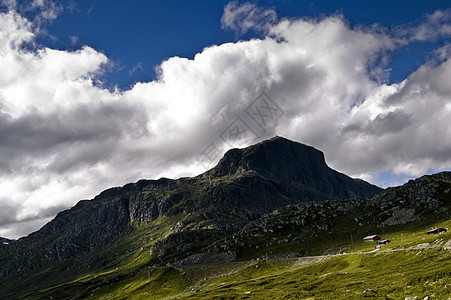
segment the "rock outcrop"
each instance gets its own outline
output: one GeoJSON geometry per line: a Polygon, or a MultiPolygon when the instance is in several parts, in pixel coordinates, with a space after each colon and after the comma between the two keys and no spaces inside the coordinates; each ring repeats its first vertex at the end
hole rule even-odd
{"type": "Polygon", "coordinates": [[[244,149],[233,149],[228,151],[220,161],[217,166],[203,175],[203,177],[210,178],[246,173],[244,172],[253,171],[265,178],[298,186],[314,193],[318,194],[318,197],[337,199],[358,198],[366,198],[374,196],[382,190],[378,187],[370,184],[362,180],[355,180],[328,167],[325,161],[324,154],[320,151],[310,146],[294,142],[281,137],[275,137],[271,139],[249,147],[244,149]]]}

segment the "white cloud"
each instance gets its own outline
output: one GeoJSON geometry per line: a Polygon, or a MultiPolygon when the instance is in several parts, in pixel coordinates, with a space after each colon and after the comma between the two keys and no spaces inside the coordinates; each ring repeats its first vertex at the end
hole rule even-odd
{"type": "Polygon", "coordinates": [[[1,14],[0,23],[0,52],[2,56],[2,60],[7,54],[11,55],[11,51],[17,50],[18,46],[23,43],[31,40],[35,36],[31,31],[31,23],[17,14],[13,12],[1,14]]]}
{"type": "Polygon", "coordinates": [[[105,55],[88,46],[72,52],[39,47],[34,51],[21,49],[21,43],[34,43],[33,24],[13,12],[0,15],[0,69],[9,71],[0,73],[0,212],[0,236],[16,237],[36,228],[63,207],[69,207],[81,199],[92,197],[105,188],[141,179],[163,176],[174,177],[198,174],[215,161],[200,164],[201,151],[212,142],[217,142],[221,153],[227,148],[220,135],[238,116],[258,133],[260,140],[278,134],[316,147],[324,151],[329,163],[343,172],[366,179],[375,179],[382,172],[407,173],[415,177],[431,169],[449,169],[451,165],[451,129],[446,125],[451,113],[449,80],[451,73],[450,53],[446,45],[436,52],[437,56],[399,84],[387,84],[374,74],[384,74],[384,62],[390,52],[400,46],[399,40],[384,30],[362,27],[350,28],[342,17],[336,16],[319,19],[294,19],[275,22],[275,14],[247,3],[242,7],[233,2],[224,9],[223,26],[243,32],[255,26],[268,34],[267,38],[208,47],[191,59],[172,57],[159,66],[157,81],[138,83],[127,91],[110,91],[93,84],[95,77],[109,61],[105,55]],[[264,131],[246,115],[245,110],[263,89],[284,112],[282,117],[264,131]]]}
{"type": "Polygon", "coordinates": [[[17,7],[17,1],[15,0],[2,0],[1,4],[7,8],[9,12],[10,11],[15,11],[17,7]]]}
{"type": "Polygon", "coordinates": [[[438,10],[432,14],[426,15],[423,21],[417,26],[410,30],[411,34],[410,40],[425,41],[435,40],[442,36],[451,36],[451,9],[446,10],[438,10]]]}
{"type": "Polygon", "coordinates": [[[277,19],[277,13],[272,9],[263,9],[254,4],[248,2],[240,5],[237,1],[233,1],[228,3],[224,8],[224,13],[221,19],[222,28],[227,28],[231,29],[237,33],[244,33],[251,29],[261,31],[265,31],[270,25],[270,23],[274,23],[277,19]]]}
{"type": "Polygon", "coordinates": [[[79,37],[77,36],[69,36],[69,38],[70,44],[74,46],[78,44],[79,42],[79,37]]]}
{"type": "Polygon", "coordinates": [[[396,174],[404,173],[413,176],[424,174],[430,169],[442,170],[451,168],[451,144],[450,140],[451,130],[445,125],[450,117],[450,112],[444,109],[450,102],[451,89],[447,83],[447,79],[451,74],[451,64],[449,60],[436,64],[426,64],[413,73],[400,85],[389,87],[383,87],[388,91],[383,98],[369,99],[360,106],[355,108],[352,117],[348,120],[344,140],[350,142],[341,144],[341,149],[334,154],[333,158],[339,161],[338,165],[350,172],[358,172],[365,168],[372,173],[391,170],[396,174]],[[345,153],[351,152],[364,153],[366,156],[358,156],[347,159],[345,153]]]}

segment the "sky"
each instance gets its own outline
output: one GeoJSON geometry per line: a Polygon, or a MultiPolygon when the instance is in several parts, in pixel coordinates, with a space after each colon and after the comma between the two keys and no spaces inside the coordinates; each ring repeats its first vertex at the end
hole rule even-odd
{"type": "Polygon", "coordinates": [[[395,186],[422,175],[451,169],[451,59],[451,10],[445,1],[153,1],[107,1],[91,0],[69,1],[34,0],[28,1],[0,0],[0,237],[17,238],[39,229],[59,212],[72,206],[82,199],[90,199],[105,189],[142,179],[173,178],[197,175],[214,166],[226,150],[235,147],[243,147],[277,135],[310,145],[324,152],[329,166],[352,177],[363,179],[383,187],[395,186]]]}

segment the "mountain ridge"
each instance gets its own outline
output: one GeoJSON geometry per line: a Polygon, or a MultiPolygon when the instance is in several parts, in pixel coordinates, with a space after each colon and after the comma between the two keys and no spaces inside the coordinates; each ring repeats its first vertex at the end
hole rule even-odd
{"type": "Polygon", "coordinates": [[[132,274],[141,268],[160,267],[171,265],[227,261],[261,257],[263,251],[293,251],[299,255],[315,252],[324,245],[343,243],[336,238],[348,234],[349,230],[362,234],[369,230],[399,226],[415,221],[447,216],[451,191],[451,173],[444,172],[433,176],[424,176],[401,187],[391,188],[384,191],[360,180],[355,180],[328,167],[321,152],[308,146],[277,137],[243,149],[231,149],[215,168],[192,178],[144,180],[105,190],[91,200],[82,200],[71,209],[61,212],[40,230],[3,247],[0,253],[0,274],[4,280],[0,285],[0,290],[8,291],[13,299],[19,290],[30,291],[31,281],[43,288],[58,285],[65,276],[67,282],[96,272],[116,274],[114,270],[125,268],[132,274]],[[352,197],[353,193],[360,193],[362,183],[374,197],[352,197]],[[327,239],[318,244],[315,240],[320,231],[327,239]],[[290,230],[296,233],[301,240],[293,241],[289,234],[290,230]],[[443,211],[435,217],[430,213],[440,208],[443,204],[443,211]],[[344,223],[347,229],[342,232],[335,230],[344,223]]]}

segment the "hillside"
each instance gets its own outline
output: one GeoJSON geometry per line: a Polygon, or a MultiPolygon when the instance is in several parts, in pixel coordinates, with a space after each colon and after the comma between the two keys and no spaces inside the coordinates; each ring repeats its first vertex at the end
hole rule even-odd
{"type": "MultiPolygon", "coordinates": [[[[380,193],[381,189],[360,180],[355,180],[328,167],[321,152],[311,147],[277,137],[244,149],[231,149],[215,168],[194,178],[146,180],[105,191],[92,200],[81,201],[71,209],[63,212],[37,232],[0,248],[0,290],[6,299],[24,298],[82,298],[93,295],[98,298],[111,299],[134,295],[158,298],[174,295],[211,298],[212,293],[248,298],[241,289],[271,294],[275,286],[259,283],[261,269],[275,283],[291,282],[285,290],[304,296],[314,295],[314,286],[309,289],[304,286],[314,277],[356,267],[351,257],[305,258],[310,256],[351,252],[358,257],[379,259],[379,253],[369,255],[357,253],[375,249],[360,241],[363,236],[376,233],[385,236],[398,236],[403,231],[401,243],[395,239],[389,246],[396,248],[396,255],[406,254],[404,241],[413,237],[412,243],[423,242],[414,238],[424,235],[423,231],[434,225],[449,226],[451,201],[451,173],[447,172],[423,177],[399,187],[388,189],[380,193]],[[292,276],[308,276],[297,282],[284,271],[294,272],[292,276]],[[255,264],[264,259],[264,263],[257,268],[255,264]]],[[[449,280],[450,272],[433,261],[449,259],[449,251],[443,248],[449,234],[441,235],[442,241],[436,242],[436,237],[428,237],[428,243],[441,246],[431,248],[432,254],[438,251],[430,263],[430,270],[441,270],[441,278],[430,279],[436,282],[449,280]]],[[[371,270],[357,264],[356,277],[371,270]]],[[[329,282],[329,278],[319,276],[318,282],[329,282]]],[[[390,256],[394,264],[400,257],[390,256]]],[[[400,283],[398,289],[400,293],[405,291],[400,283]]],[[[394,272],[391,266],[383,272],[394,272]]]]}

